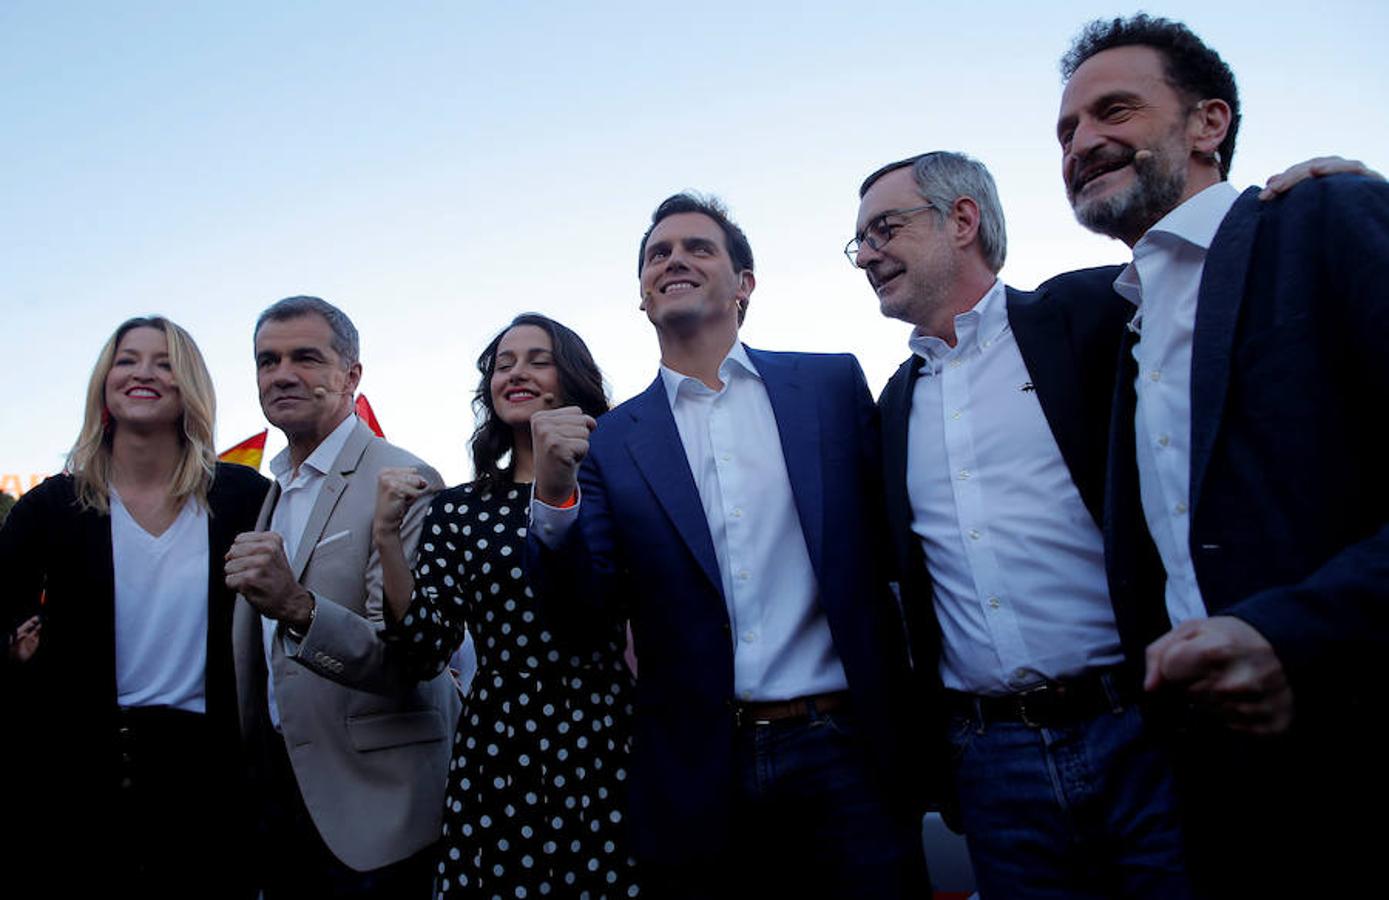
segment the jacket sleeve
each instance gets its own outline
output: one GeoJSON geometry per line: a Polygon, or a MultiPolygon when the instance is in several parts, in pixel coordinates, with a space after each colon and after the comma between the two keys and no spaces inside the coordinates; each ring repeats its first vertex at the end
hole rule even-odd
{"type": "Polygon", "coordinates": [[[598,454],[590,453],[579,470],[580,496],[578,519],[551,548],[533,529],[527,540],[527,576],[538,603],[545,623],[558,639],[569,645],[587,648],[601,647],[610,639],[614,623],[626,620],[625,592],[627,583],[601,462],[598,454]]]}
{"type": "Polygon", "coordinates": [[[1342,694],[1350,687],[1343,676],[1352,668],[1359,685],[1370,685],[1375,663],[1389,653],[1389,478],[1383,474],[1383,418],[1389,407],[1389,211],[1389,184],[1345,176],[1326,178],[1300,187],[1306,216],[1301,233],[1318,246],[1322,265],[1315,276],[1328,284],[1316,299],[1326,306],[1311,313],[1330,316],[1330,334],[1343,358],[1341,396],[1321,398],[1327,404],[1351,404],[1345,415],[1362,417],[1364,447],[1328,447],[1325,459],[1362,460],[1358,470],[1373,473],[1364,483],[1359,508],[1342,510],[1346,516],[1366,516],[1365,537],[1340,549],[1302,581],[1257,592],[1226,610],[1257,628],[1273,645],[1297,695],[1322,687],[1342,694]]]}
{"type": "MultiPolygon", "coordinates": [[[[416,682],[412,669],[397,646],[385,639],[383,580],[379,554],[373,545],[364,571],[367,616],[363,616],[319,592],[313,592],[316,608],[313,622],[301,642],[295,642],[282,626],[279,633],[284,637],[286,656],[318,674],[350,688],[385,693],[394,693],[416,682]]],[[[427,466],[417,466],[429,483],[428,490],[412,505],[403,522],[401,532],[406,558],[414,559],[424,521],[434,494],[443,487],[442,480],[435,470],[427,466]]]]}

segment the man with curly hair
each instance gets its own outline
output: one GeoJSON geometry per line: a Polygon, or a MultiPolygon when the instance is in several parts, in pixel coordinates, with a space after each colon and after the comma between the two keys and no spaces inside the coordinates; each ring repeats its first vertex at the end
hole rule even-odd
{"type": "Polygon", "coordinates": [[[1371,713],[1384,705],[1369,664],[1389,647],[1385,611],[1389,595],[1389,478],[1382,464],[1377,414],[1389,399],[1389,372],[1382,349],[1389,344],[1389,186],[1344,174],[1301,183],[1277,203],[1259,204],[1253,190],[1240,194],[1226,182],[1241,115],[1230,68],[1184,24],[1140,15],[1090,24],[1061,61],[1065,85],[1057,125],[1067,195],[1081,224],[1131,245],[1135,259],[1115,280],[1115,289],[1136,307],[1118,378],[1106,514],[1107,561],[1115,606],[1142,604],[1136,587],[1162,578],[1168,631],[1148,635],[1145,687],[1171,721],[1192,874],[1210,896],[1281,896],[1362,885],[1371,857],[1370,835],[1349,812],[1351,802],[1373,811],[1387,799],[1382,764],[1371,757],[1371,713]]]}

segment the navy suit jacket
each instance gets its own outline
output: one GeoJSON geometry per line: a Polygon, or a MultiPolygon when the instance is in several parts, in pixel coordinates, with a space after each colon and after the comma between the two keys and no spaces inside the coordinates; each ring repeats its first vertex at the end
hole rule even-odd
{"type": "MultiPolygon", "coordinates": [[[[1272,643],[1293,689],[1300,721],[1365,697],[1382,709],[1382,688],[1373,668],[1389,648],[1389,472],[1386,466],[1383,418],[1389,406],[1389,185],[1354,176],[1334,176],[1301,183],[1279,202],[1259,203],[1252,188],[1236,202],[1213,239],[1201,281],[1193,344],[1191,406],[1190,548],[1197,580],[1209,613],[1235,615],[1250,623],[1272,643]]],[[[1142,523],[1133,450],[1134,362],[1125,351],[1117,391],[1107,544],[1112,593],[1126,597],[1157,563],[1142,523]]]]}
{"type": "MultiPolygon", "coordinates": [[[[556,553],[531,538],[532,572],[549,624],[562,636],[583,634],[586,623],[630,616],[639,664],[629,803],[636,849],[641,858],[669,864],[688,863],[721,851],[729,833],[734,774],[733,639],[707,521],[660,377],[646,391],[601,418],[582,468],[579,522],[556,553]]],[[[860,368],[852,356],[762,352],[748,351],[763,379],[776,420],[796,506],[834,644],[844,668],[873,768],[905,813],[919,812],[908,769],[913,727],[921,712],[912,699],[901,613],[888,587],[882,550],[876,413],[860,368]]]]}

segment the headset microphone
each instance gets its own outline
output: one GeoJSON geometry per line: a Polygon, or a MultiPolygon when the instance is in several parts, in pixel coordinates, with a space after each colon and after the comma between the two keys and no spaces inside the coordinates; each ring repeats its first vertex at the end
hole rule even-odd
{"type": "Polygon", "coordinates": [[[1133,155],[1132,160],[1135,165],[1145,165],[1152,161],[1154,154],[1153,150],[1145,149],[1139,149],[1133,155]]]}
{"type": "Polygon", "coordinates": [[[330,394],[339,395],[347,395],[352,392],[346,391],[330,391],[322,386],[316,386],[312,392],[316,399],[322,399],[330,394]]]}

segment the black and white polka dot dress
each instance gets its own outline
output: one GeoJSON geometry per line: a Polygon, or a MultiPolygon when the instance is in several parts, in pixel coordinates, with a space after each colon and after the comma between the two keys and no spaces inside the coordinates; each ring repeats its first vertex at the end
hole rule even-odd
{"type": "Polygon", "coordinates": [[[622,658],[624,634],[615,627],[610,647],[579,657],[561,648],[540,625],[524,570],[529,485],[506,484],[485,493],[468,483],[445,491],[435,497],[424,525],[415,572],[416,592],[397,634],[423,668],[441,669],[468,629],[476,646],[478,666],[456,730],[447,792],[437,889],[439,897],[534,898],[623,898],[639,896],[632,863],[627,849],[625,791],[632,681],[622,658]]]}

